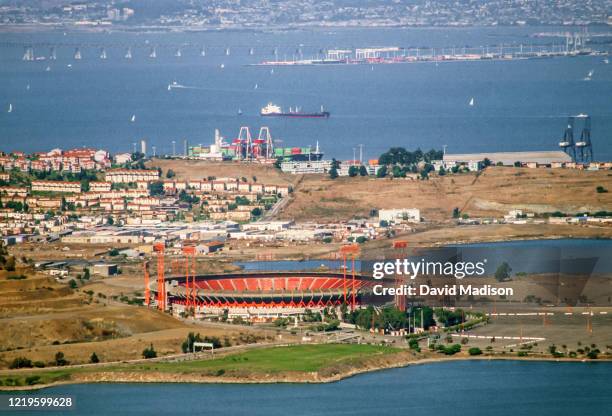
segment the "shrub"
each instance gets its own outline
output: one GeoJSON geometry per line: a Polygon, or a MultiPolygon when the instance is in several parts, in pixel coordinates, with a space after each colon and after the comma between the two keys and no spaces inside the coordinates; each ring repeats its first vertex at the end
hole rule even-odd
{"type": "Polygon", "coordinates": [[[599,350],[595,349],[593,350],[591,350],[587,355],[588,358],[591,359],[596,359],[598,358],[599,350]]]}
{"type": "Polygon", "coordinates": [[[473,347],[468,350],[469,355],[472,356],[480,355],[482,354],[482,350],[480,348],[476,347],[473,347]]]}
{"type": "Polygon", "coordinates": [[[28,359],[24,357],[16,357],[11,363],[9,367],[9,368],[13,369],[24,368],[30,368],[33,366],[31,360],[28,359]]]}
{"type": "Polygon", "coordinates": [[[157,353],[156,352],[154,349],[152,344],[150,344],[150,347],[144,349],[142,353],[143,358],[148,359],[157,357],[157,353]]]}
{"type": "Polygon", "coordinates": [[[69,364],[69,361],[66,360],[63,352],[60,351],[55,354],[55,365],[58,366],[64,366],[69,364]]]}
{"type": "Polygon", "coordinates": [[[39,383],[40,381],[40,376],[34,375],[33,375],[25,378],[25,383],[28,385],[34,385],[39,383]]]}
{"type": "Polygon", "coordinates": [[[18,275],[11,275],[6,278],[9,280],[21,280],[26,279],[26,276],[22,274],[18,275]]]}

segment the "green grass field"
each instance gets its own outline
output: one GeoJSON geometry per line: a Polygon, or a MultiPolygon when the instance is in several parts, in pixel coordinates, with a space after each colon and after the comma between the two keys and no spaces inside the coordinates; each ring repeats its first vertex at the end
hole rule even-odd
{"type": "Polygon", "coordinates": [[[174,373],[190,373],[194,372],[217,376],[228,373],[237,374],[276,374],[286,372],[316,372],[335,365],[347,365],[358,364],[361,360],[375,356],[394,353],[400,351],[396,348],[368,345],[338,344],[325,344],[323,345],[298,345],[294,346],[262,348],[212,359],[181,362],[153,362],[149,364],[131,364],[107,366],[100,366],[93,368],[85,368],[23,371],[18,374],[0,374],[0,386],[20,386],[38,384],[48,384],[59,381],[69,380],[72,374],[79,372],[143,372],[150,371],[174,373]],[[40,377],[34,380],[30,378],[28,383],[28,377],[40,377]]]}

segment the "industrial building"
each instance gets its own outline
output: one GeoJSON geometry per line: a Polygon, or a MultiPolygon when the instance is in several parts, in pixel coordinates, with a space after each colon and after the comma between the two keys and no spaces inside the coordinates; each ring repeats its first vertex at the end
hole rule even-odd
{"type": "Polygon", "coordinates": [[[534,162],[538,165],[545,165],[549,166],[555,163],[567,163],[572,162],[572,158],[566,153],[562,151],[528,151],[524,152],[500,152],[480,153],[458,154],[452,154],[446,153],[443,157],[443,164],[447,169],[457,165],[469,165],[475,163],[479,163],[486,159],[490,160],[494,164],[501,164],[505,166],[514,166],[516,162],[520,162],[523,166],[534,162]]]}

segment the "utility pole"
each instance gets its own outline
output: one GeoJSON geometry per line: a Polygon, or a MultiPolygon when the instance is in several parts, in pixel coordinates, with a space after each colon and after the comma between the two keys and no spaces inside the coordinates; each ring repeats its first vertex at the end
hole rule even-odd
{"type": "Polygon", "coordinates": [[[153,156],[154,157],[156,157],[156,146],[152,146],[153,156]]]}
{"type": "Polygon", "coordinates": [[[363,165],[363,149],[364,145],[362,144],[358,144],[360,150],[359,155],[360,166],[362,163],[363,165]]]}
{"type": "Polygon", "coordinates": [[[175,140],[172,140],[172,156],[175,157],[176,155],[176,150],[175,146],[176,144],[175,140]]]}

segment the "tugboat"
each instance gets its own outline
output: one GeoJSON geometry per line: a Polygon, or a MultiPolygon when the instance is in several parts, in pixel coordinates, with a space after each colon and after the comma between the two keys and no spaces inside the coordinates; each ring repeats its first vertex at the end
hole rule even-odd
{"type": "Polygon", "coordinates": [[[331,114],[327,111],[324,111],[323,106],[321,106],[320,112],[315,112],[309,113],[301,111],[301,109],[296,107],[295,109],[290,107],[289,112],[284,112],[281,107],[272,103],[268,103],[266,106],[261,109],[260,114],[261,116],[272,117],[279,117],[302,118],[329,118],[331,114]]]}

